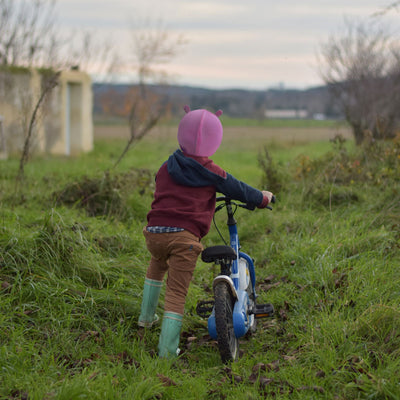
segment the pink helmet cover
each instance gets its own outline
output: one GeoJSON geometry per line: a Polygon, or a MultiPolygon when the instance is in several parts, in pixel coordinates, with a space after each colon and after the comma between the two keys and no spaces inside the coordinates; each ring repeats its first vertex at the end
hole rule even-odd
{"type": "Polygon", "coordinates": [[[178,141],[182,150],[189,155],[204,157],[208,157],[214,154],[221,144],[223,133],[223,128],[219,118],[222,113],[221,109],[214,114],[204,109],[200,109],[191,111],[189,106],[185,106],[184,109],[186,114],[180,122],[178,129],[178,141]]]}

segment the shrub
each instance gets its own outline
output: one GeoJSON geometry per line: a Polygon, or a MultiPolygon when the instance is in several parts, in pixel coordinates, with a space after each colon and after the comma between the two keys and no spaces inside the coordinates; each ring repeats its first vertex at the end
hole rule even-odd
{"type": "Polygon", "coordinates": [[[266,146],[264,146],[263,153],[259,153],[258,157],[258,161],[259,165],[263,172],[262,187],[265,187],[269,190],[276,194],[279,194],[287,181],[288,177],[286,171],[282,168],[276,164],[271,155],[270,155],[266,146]]]}
{"type": "MultiPolygon", "coordinates": [[[[141,169],[137,170],[132,170],[126,173],[112,175],[107,171],[100,177],[89,177],[85,176],[79,181],[67,184],[65,188],[58,192],[53,193],[57,204],[63,204],[69,206],[75,206],[85,210],[88,216],[111,216],[122,220],[127,219],[134,208],[130,207],[128,203],[128,197],[137,191],[141,196],[152,191],[154,187],[152,175],[148,170],[141,169]]],[[[135,207],[140,210],[140,207],[135,207]]]]}
{"type": "Polygon", "coordinates": [[[393,180],[397,181],[400,180],[400,137],[391,141],[372,141],[366,142],[360,147],[351,152],[344,147],[342,142],[334,141],[334,149],[319,159],[313,160],[306,156],[300,156],[296,167],[295,178],[299,180],[318,181],[322,179],[328,183],[333,183],[345,185],[350,185],[356,183],[369,183],[375,185],[386,184],[393,180]]]}
{"type": "Polygon", "coordinates": [[[362,146],[352,151],[347,150],[339,139],[333,141],[334,147],[332,151],[317,159],[313,160],[303,155],[298,158],[294,164],[294,179],[303,185],[302,191],[306,200],[312,199],[325,205],[337,205],[341,203],[356,202],[361,199],[360,188],[367,184],[375,187],[389,186],[393,183],[400,182],[400,139],[386,142],[380,141],[365,142],[362,146]]]}

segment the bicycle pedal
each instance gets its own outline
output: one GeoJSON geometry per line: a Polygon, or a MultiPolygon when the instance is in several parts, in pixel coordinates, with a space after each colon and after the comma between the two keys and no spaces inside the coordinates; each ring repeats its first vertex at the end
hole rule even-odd
{"type": "Polygon", "coordinates": [[[196,306],[196,312],[199,316],[203,318],[207,318],[211,315],[214,305],[214,300],[208,300],[204,301],[199,301],[196,306]]]}
{"type": "Polygon", "coordinates": [[[270,317],[274,314],[274,308],[272,304],[268,303],[266,304],[257,304],[256,303],[255,308],[253,313],[256,319],[270,317]]]}

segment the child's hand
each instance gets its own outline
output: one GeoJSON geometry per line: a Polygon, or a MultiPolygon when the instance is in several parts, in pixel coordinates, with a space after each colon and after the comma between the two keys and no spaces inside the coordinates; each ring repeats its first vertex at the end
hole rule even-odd
{"type": "Polygon", "coordinates": [[[263,195],[267,197],[268,199],[268,203],[271,203],[273,195],[273,193],[268,191],[262,191],[263,195]]]}

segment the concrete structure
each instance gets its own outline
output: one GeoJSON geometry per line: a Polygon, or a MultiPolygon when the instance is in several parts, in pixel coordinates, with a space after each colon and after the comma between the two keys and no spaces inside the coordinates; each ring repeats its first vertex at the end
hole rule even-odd
{"type": "MultiPolygon", "coordinates": [[[[88,74],[75,70],[61,72],[58,85],[49,92],[41,106],[35,123],[31,145],[32,151],[39,153],[48,153],[62,155],[73,155],[93,150],[92,93],[91,80],[88,74]]],[[[34,69],[0,69],[0,120],[2,121],[3,147],[0,151],[4,154],[20,151],[27,135],[29,124],[34,110],[50,76],[48,72],[42,73],[34,69]]]]}
{"type": "Polygon", "coordinates": [[[3,118],[4,117],[0,116],[0,160],[3,159],[7,159],[7,155],[8,156],[6,147],[4,131],[3,126],[3,118]]]}

